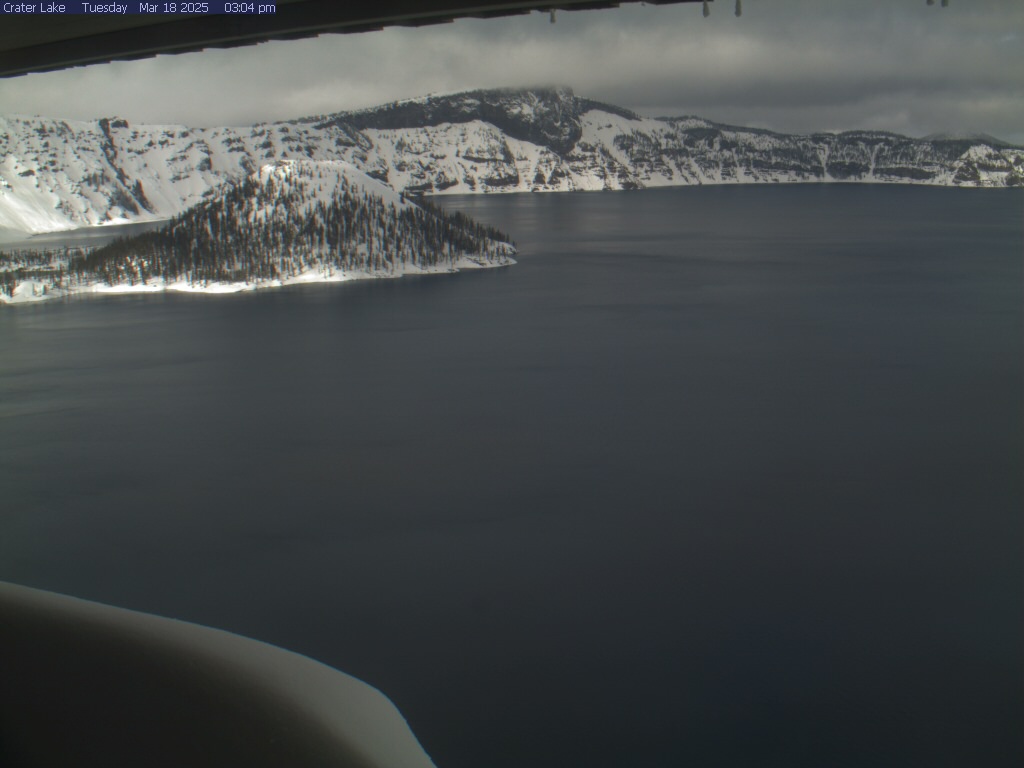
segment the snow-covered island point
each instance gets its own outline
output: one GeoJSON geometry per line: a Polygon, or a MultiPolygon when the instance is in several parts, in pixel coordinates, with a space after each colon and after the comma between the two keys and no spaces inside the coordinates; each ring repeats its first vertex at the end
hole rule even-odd
{"type": "Polygon", "coordinates": [[[161,228],[88,251],[35,255],[25,252],[0,253],[0,303],[26,303],[75,294],[180,291],[208,293],[227,293],[300,283],[331,282],[498,267],[514,264],[515,249],[504,235],[458,214],[449,214],[409,198],[343,162],[286,160],[267,164],[243,180],[226,186],[217,197],[188,209],[161,228]]]}

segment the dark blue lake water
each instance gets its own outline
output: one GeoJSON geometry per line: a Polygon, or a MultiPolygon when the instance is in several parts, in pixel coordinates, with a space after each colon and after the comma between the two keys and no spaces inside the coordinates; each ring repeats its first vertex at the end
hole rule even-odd
{"type": "Polygon", "coordinates": [[[642,768],[658,766],[1014,766],[1024,765],[1024,618],[1022,534],[1024,443],[1024,192],[818,185],[455,198],[440,201],[512,232],[521,249],[517,267],[456,275],[292,288],[237,296],[121,296],[0,309],[0,578],[232,630],[313,656],[378,686],[397,703],[439,768],[642,768]]]}

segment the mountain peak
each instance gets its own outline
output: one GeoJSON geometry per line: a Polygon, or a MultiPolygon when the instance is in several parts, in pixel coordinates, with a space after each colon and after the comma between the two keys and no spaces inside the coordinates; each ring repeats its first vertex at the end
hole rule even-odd
{"type": "Polygon", "coordinates": [[[988,146],[1000,148],[1015,148],[1015,146],[998,138],[986,133],[967,133],[933,133],[923,137],[922,140],[927,141],[948,141],[963,142],[987,144],[988,146]]]}
{"type": "Polygon", "coordinates": [[[571,88],[566,86],[544,86],[542,87],[484,89],[445,95],[433,95],[415,99],[395,102],[378,107],[334,114],[318,122],[317,128],[345,124],[358,130],[373,129],[387,130],[420,128],[449,123],[465,123],[479,120],[493,125],[511,137],[546,147],[562,156],[571,151],[583,132],[579,117],[588,107],[589,102],[577,98],[571,88]]]}

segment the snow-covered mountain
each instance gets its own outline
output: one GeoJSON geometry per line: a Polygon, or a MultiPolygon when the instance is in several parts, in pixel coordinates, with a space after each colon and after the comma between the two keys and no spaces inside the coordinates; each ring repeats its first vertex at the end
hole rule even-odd
{"type": "Polygon", "coordinates": [[[0,227],[36,233],[98,224],[166,218],[215,196],[224,184],[244,178],[266,163],[291,159],[347,162],[395,190],[410,193],[464,193],[625,189],[672,185],[779,182],[876,182],[989,187],[1024,186],[1024,150],[981,138],[914,139],[884,132],[796,135],[722,125],[694,117],[647,119],[621,108],[578,97],[567,87],[520,90],[490,90],[409,100],[376,108],[247,127],[196,128],[131,124],[121,119],[79,122],[23,117],[0,118],[0,227]]]}
{"type": "Polygon", "coordinates": [[[460,215],[443,212],[421,201],[414,202],[342,161],[287,160],[267,164],[242,180],[224,186],[213,199],[195,205],[160,228],[92,250],[0,253],[0,303],[35,301],[75,293],[181,290],[222,293],[302,282],[324,282],[442,272],[511,265],[515,250],[506,236],[460,215]]]}

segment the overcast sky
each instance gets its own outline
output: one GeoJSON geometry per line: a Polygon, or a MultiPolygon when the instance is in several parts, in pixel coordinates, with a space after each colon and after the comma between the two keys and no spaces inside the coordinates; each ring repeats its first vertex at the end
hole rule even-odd
{"type": "Polygon", "coordinates": [[[647,115],[694,114],[720,121],[795,132],[873,128],[920,136],[934,132],[983,132],[1024,144],[1024,2],[1020,0],[951,0],[948,9],[919,0],[744,0],[742,18],[734,17],[734,0],[718,0],[705,20],[699,3],[660,7],[632,4],[616,10],[559,13],[555,25],[543,14],[351,35],[326,35],[319,38],[113,64],[0,80],[0,112],[82,119],[116,115],[140,122],[238,125],[374,105],[401,98],[481,87],[562,84],[572,86],[578,94],[629,107],[647,115]]]}

